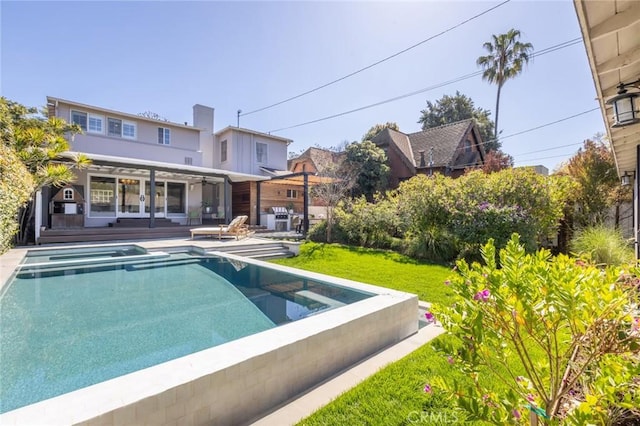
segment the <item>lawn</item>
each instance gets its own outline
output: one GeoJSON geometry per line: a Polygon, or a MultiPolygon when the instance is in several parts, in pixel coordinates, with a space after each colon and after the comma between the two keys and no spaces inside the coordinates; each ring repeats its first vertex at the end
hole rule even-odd
{"type": "Polygon", "coordinates": [[[451,302],[453,294],[444,283],[448,276],[452,274],[451,267],[419,262],[397,253],[386,251],[352,247],[311,243],[305,243],[300,255],[292,258],[275,260],[275,263],[334,276],[417,294],[420,300],[430,302],[436,302],[446,304],[451,302]]]}
{"type": "MultiPolygon", "coordinates": [[[[396,425],[427,424],[431,425],[480,424],[466,421],[465,413],[459,410],[455,401],[449,400],[437,391],[426,395],[423,387],[438,375],[448,380],[466,381],[470,380],[449,365],[444,354],[437,353],[428,343],[397,362],[382,369],[378,372],[299,423],[301,425],[396,425]]],[[[451,267],[418,262],[393,252],[332,245],[305,243],[299,257],[276,260],[275,263],[414,293],[419,295],[420,300],[445,304],[453,302],[453,294],[443,282],[452,274],[451,267]]],[[[447,335],[437,339],[449,339],[447,335]]]]}
{"type": "MultiPolygon", "coordinates": [[[[447,372],[450,378],[465,379],[451,369],[444,357],[426,345],[401,360],[383,369],[300,423],[306,425],[392,425],[417,423],[426,424],[455,424],[464,420],[463,414],[455,408],[455,403],[435,394],[427,395],[421,390],[431,377],[447,372]]],[[[273,261],[280,264],[418,294],[420,300],[449,304],[453,295],[444,282],[451,273],[451,267],[418,262],[393,252],[342,246],[305,243],[300,256],[273,261]]]]}

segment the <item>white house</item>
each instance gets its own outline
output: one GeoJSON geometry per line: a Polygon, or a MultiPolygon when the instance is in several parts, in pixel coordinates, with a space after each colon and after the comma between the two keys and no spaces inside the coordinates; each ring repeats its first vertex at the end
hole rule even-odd
{"type": "MultiPolygon", "coordinates": [[[[60,161],[71,161],[78,152],[93,160],[89,169],[79,171],[73,186],[84,199],[84,227],[106,227],[122,218],[146,218],[151,228],[158,217],[182,224],[188,224],[191,213],[208,205],[206,218],[215,223],[230,221],[232,217],[241,214],[249,214],[254,222],[259,213],[251,210],[251,205],[234,207],[231,200],[251,182],[269,180],[269,175],[261,170],[262,166],[286,171],[287,161],[287,146],[291,140],[245,129],[228,127],[214,134],[214,108],[196,104],[193,108],[193,123],[176,123],[84,104],[55,97],[47,97],[48,114],[79,125],[83,132],[70,137],[71,152],[63,154],[60,161]]],[[[36,239],[41,227],[51,227],[50,201],[58,190],[51,188],[43,191],[37,203],[39,210],[36,214],[36,239]]]]}

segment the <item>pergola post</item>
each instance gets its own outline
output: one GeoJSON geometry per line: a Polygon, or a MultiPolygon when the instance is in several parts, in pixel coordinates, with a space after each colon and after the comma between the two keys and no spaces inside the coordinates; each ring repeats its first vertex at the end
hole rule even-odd
{"type": "Polygon", "coordinates": [[[261,226],[261,217],[260,213],[261,207],[260,203],[261,197],[261,182],[257,180],[256,185],[256,199],[257,197],[256,204],[256,213],[257,219],[256,221],[257,225],[261,226]]]}
{"type": "Polygon", "coordinates": [[[305,170],[303,173],[303,180],[304,184],[303,189],[303,235],[306,236],[308,232],[309,228],[309,203],[308,178],[308,174],[305,170]]]}
{"type": "Polygon", "coordinates": [[[155,197],[156,191],[155,172],[155,168],[150,168],[150,176],[149,207],[150,214],[149,221],[149,228],[155,228],[155,197]]]}
{"type": "Polygon", "coordinates": [[[225,176],[224,185],[224,194],[225,216],[225,224],[229,224],[232,213],[231,206],[231,183],[228,177],[225,176]]]}

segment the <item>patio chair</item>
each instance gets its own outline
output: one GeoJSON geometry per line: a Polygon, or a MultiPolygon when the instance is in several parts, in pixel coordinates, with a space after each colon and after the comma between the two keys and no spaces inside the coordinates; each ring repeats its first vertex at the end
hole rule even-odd
{"type": "Polygon", "coordinates": [[[235,217],[228,225],[214,227],[194,228],[190,230],[191,234],[191,239],[193,239],[195,235],[208,235],[212,237],[216,234],[220,240],[224,236],[230,235],[235,236],[237,241],[242,237],[247,237],[251,234],[246,224],[244,224],[249,217],[245,215],[235,217]]]}
{"type": "Polygon", "coordinates": [[[189,210],[187,220],[187,225],[199,224],[202,225],[202,211],[200,208],[197,208],[189,210]]]}

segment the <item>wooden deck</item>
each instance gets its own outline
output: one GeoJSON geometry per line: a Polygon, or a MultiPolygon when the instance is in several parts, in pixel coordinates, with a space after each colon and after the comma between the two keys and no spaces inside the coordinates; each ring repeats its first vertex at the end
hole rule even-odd
{"type": "Polygon", "coordinates": [[[92,227],[72,229],[48,229],[41,231],[40,239],[38,240],[38,244],[62,243],[71,242],[87,242],[106,241],[129,240],[152,239],[175,238],[190,238],[190,229],[197,226],[189,226],[175,225],[177,226],[152,228],[146,227],[92,227]]]}

